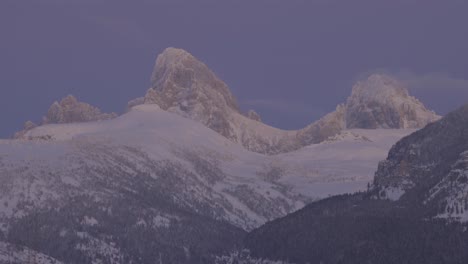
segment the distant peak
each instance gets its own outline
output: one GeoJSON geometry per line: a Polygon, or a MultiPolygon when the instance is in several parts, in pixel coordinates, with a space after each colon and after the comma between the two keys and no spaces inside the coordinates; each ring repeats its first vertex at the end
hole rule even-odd
{"type": "Polygon", "coordinates": [[[188,59],[195,60],[195,58],[188,52],[182,49],[170,47],[165,49],[162,53],[157,56],[156,63],[155,67],[160,68],[165,68],[169,66],[173,66],[179,64],[188,59]]]}
{"type": "Polygon", "coordinates": [[[171,47],[167,47],[161,54],[157,57],[162,59],[162,58],[170,60],[175,60],[188,57],[193,57],[190,53],[183,49],[171,47]]]}
{"type": "Polygon", "coordinates": [[[151,78],[151,87],[147,92],[143,100],[132,101],[130,105],[138,104],[142,101],[147,104],[157,104],[161,109],[177,113],[185,117],[191,118],[204,124],[228,138],[234,138],[233,129],[230,125],[230,120],[233,113],[240,114],[239,109],[235,98],[225,83],[221,80],[209,69],[207,65],[193,56],[185,50],[170,47],[165,49],[162,53],[158,55],[156,61],[151,78]]]}
{"type": "Polygon", "coordinates": [[[203,115],[207,115],[208,109],[229,107],[234,111],[238,112],[238,108],[237,103],[226,84],[219,79],[206,65],[188,52],[182,49],[170,47],[165,49],[162,53],[158,55],[156,61],[151,78],[151,87],[145,97],[145,103],[157,103],[162,109],[177,108],[184,112],[190,111],[197,104],[206,109],[203,112],[199,106],[196,111],[202,111],[203,115]]]}
{"type": "MultiPolygon", "coordinates": [[[[157,56],[153,72],[151,76],[151,88],[156,88],[162,85],[161,82],[167,79],[176,72],[186,69],[203,69],[208,72],[210,70],[202,62],[198,60],[192,55],[188,52],[182,49],[177,48],[169,47],[157,56]]],[[[184,75],[186,76],[181,76],[186,82],[188,77],[187,74],[178,74],[180,75],[184,75]]]]}
{"type": "Polygon", "coordinates": [[[435,121],[439,118],[435,113],[429,110],[418,100],[410,95],[408,90],[402,82],[395,78],[387,74],[373,74],[356,83],[353,87],[351,96],[347,99],[346,106],[346,120],[347,128],[419,128],[424,126],[428,123],[435,121]]]}
{"type": "Polygon", "coordinates": [[[101,120],[109,119],[115,117],[116,115],[115,113],[107,114],[101,112],[98,108],[93,106],[86,103],[80,102],[76,97],[72,95],[68,95],[58,102],[56,101],[51,105],[46,115],[43,120],[43,124],[54,123],[64,123],[83,122],[101,120]]]}
{"type": "Polygon", "coordinates": [[[385,99],[382,97],[395,97],[393,96],[405,97],[409,96],[407,88],[397,79],[387,74],[382,74],[373,74],[362,80],[357,82],[353,87],[352,96],[356,96],[363,97],[370,99],[376,99],[380,96],[380,99],[385,99]]]}

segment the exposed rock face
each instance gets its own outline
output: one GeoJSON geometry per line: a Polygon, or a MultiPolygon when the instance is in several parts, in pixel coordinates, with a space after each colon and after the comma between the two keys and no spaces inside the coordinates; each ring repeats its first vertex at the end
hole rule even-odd
{"type": "Polygon", "coordinates": [[[172,48],[167,48],[163,53],[158,56],[151,79],[152,86],[148,91],[145,97],[145,103],[157,103],[162,109],[178,113],[186,117],[199,121],[227,138],[235,140],[237,139],[229,119],[232,112],[239,113],[237,103],[226,84],[217,78],[213,72],[203,63],[184,50],[172,48]]]}
{"type": "Polygon", "coordinates": [[[365,81],[360,81],[354,85],[351,96],[347,99],[346,106],[346,124],[347,128],[364,128],[368,129],[383,128],[420,128],[440,118],[434,112],[427,110],[421,102],[415,98],[409,95],[408,90],[397,80],[387,75],[379,74],[370,75],[365,81]]]}
{"type": "MultiPolygon", "coordinates": [[[[60,124],[67,123],[86,122],[95,121],[111,119],[117,117],[117,113],[102,113],[100,109],[89,104],[83,102],[79,102],[74,96],[69,95],[58,102],[54,102],[50,107],[47,113],[43,118],[41,125],[52,124],[60,124]]],[[[30,130],[38,126],[31,121],[27,121],[24,125],[23,130],[15,133],[14,138],[19,139],[24,138],[24,135],[30,130]]]]}
{"type": "Polygon", "coordinates": [[[342,105],[338,105],[335,111],[328,114],[326,116],[314,123],[301,130],[298,131],[297,136],[299,140],[301,146],[307,146],[307,145],[319,143],[339,133],[346,128],[345,119],[345,107],[342,105]]]}
{"type": "Polygon", "coordinates": [[[43,120],[43,124],[58,123],[66,123],[83,122],[103,120],[110,119],[116,117],[116,113],[106,114],[108,113],[103,113],[97,108],[86,103],[80,102],[72,95],[68,95],[59,102],[55,102],[52,104],[43,120]]]}
{"type": "Polygon", "coordinates": [[[384,198],[399,190],[400,194],[398,198],[416,201],[428,207],[433,215],[450,216],[459,217],[468,220],[468,174],[467,158],[468,144],[468,104],[456,111],[449,114],[442,119],[422,129],[403,139],[394,146],[389,153],[388,159],[380,163],[375,176],[375,188],[380,191],[379,195],[384,198]]]}

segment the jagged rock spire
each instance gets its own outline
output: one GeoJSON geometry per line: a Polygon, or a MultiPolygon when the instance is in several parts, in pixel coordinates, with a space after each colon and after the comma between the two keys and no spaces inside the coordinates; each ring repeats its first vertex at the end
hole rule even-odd
{"type": "Polygon", "coordinates": [[[363,128],[367,129],[378,128],[420,128],[440,118],[435,112],[429,110],[418,100],[410,95],[406,87],[396,79],[384,74],[373,74],[367,78],[356,83],[353,87],[351,96],[347,99],[346,106],[346,128],[363,128]]]}
{"type": "Polygon", "coordinates": [[[231,112],[240,113],[236,100],[225,83],[218,78],[206,65],[187,52],[181,49],[171,48],[167,48],[157,57],[151,80],[151,86],[146,95],[144,101],[146,103],[157,103],[162,109],[178,113],[184,116],[195,120],[201,122],[224,136],[228,138],[236,138],[235,134],[229,120],[231,112]]]}
{"type": "Polygon", "coordinates": [[[54,102],[50,107],[46,115],[43,119],[43,124],[56,123],[63,123],[84,122],[102,120],[109,119],[114,117],[117,115],[114,113],[109,114],[103,113],[98,108],[86,103],[80,102],[72,95],[68,95],[59,102],[54,102]]]}

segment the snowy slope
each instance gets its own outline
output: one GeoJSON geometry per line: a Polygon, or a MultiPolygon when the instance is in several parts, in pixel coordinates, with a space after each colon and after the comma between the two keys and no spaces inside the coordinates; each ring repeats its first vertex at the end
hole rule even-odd
{"type": "MultiPolygon", "coordinates": [[[[31,130],[25,135],[32,140],[2,141],[0,147],[0,157],[2,176],[8,190],[2,193],[1,201],[9,201],[12,205],[17,204],[18,195],[24,195],[25,184],[34,189],[28,193],[39,203],[44,200],[58,198],[62,195],[57,177],[64,185],[79,188],[84,185],[83,181],[94,181],[90,176],[80,175],[91,168],[105,172],[118,166],[122,177],[134,177],[138,174],[145,173],[154,178],[158,178],[156,162],[168,162],[179,165],[188,173],[193,173],[195,188],[191,190],[190,199],[179,198],[189,205],[194,199],[207,202],[218,199],[222,213],[215,215],[243,228],[249,229],[302,207],[306,201],[331,195],[365,189],[367,183],[371,180],[378,161],[384,158],[391,145],[412,130],[354,130],[346,131],[329,141],[285,154],[269,156],[251,152],[198,123],[160,109],[155,105],[141,105],[117,119],[96,122],[46,125],[31,130]],[[44,171],[58,173],[53,179],[40,175],[44,171]],[[248,193],[255,196],[255,203],[244,197],[248,193]],[[34,196],[36,192],[42,192],[41,196],[34,196]]],[[[2,209],[3,215],[12,216],[14,205],[2,209]]]]}
{"type": "Polygon", "coordinates": [[[284,154],[269,156],[250,151],[197,122],[163,110],[154,104],[136,105],[131,111],[115,119],[83,123],[43,125],[27,131],[22,140],[0,140],[0,236],[28,242],[22,245],[44,253],[53,246],[43,248],[33,241],[40,241],[46,236],[47,240],[73,244],[73,251],[61,253],[59,260],[87,258],[114,263],[138,262],[138,256],[129,245],[136,244],[144,249],[146,260],[154,260],[161,256],[167,262],[190,263],[205,252],[216,252],[216,245],[235,245],[237,237],[243,233],[235,227],[249,230],[301,208],[308,202],[332,195],[366,189],[380,160],[384,158],[392,144],[413,130],[347,130],[327,141],[284,154]],[[44,227],[30,234],[27,227],[42,222],[44,227]],[[144,243],[150,238],[152,244],[144,243]]]}

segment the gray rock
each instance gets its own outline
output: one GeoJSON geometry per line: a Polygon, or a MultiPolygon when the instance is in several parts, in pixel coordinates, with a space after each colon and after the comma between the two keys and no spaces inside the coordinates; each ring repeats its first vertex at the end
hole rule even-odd
{"type": "Polygon", "coordinates": [[[103,120],[110,119],[118,116],[114,113],[106,114],[108,113],[103,113],[97,108],[86,103],[80,102],[72,95],[68,95],[59,102],[54,102],[50,107],[46,115],[43,119],[43,124],[58,123],[64,123],[85,122],[103,120]]]}
{"type": "Polygon", "coordinates": [[[438,120],[440,117],[432,111],[427,110],[423,104],[415,98],[409,95],[408,91],[402,83],[388,75],[378,74],[373,74],[366,79],[358,82],[354,85],[351,96],[347,99],[346,106],[346,122],[347,128],[362,128],[366,129],[385,128],[391,128],[395,129],[402,128],[420,128],[431,122],[438,120]]]}
{"type": "Polygon", "coordinates": [[[158,56],[156,62],[151,79],[151,87],[145,96],[145,103],[157,103],[162,109],[178,113],[184,116],[195,120],[201,122],[222,135],[228,138],[236,140],[237,138],[229,120],[231,112],[239,113],[239,109],[236,101],[226,84],[216,77],[216,75],[203,63],[184,50],[173,48],[167,48],[163,53],[158,56]]]}

